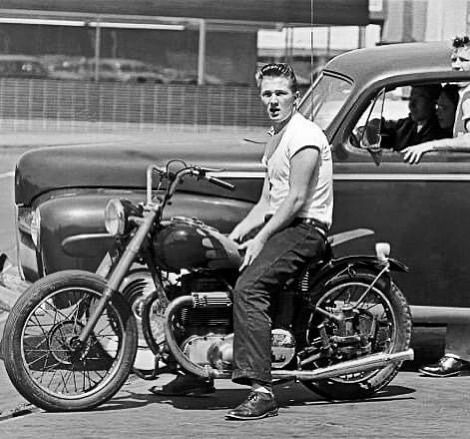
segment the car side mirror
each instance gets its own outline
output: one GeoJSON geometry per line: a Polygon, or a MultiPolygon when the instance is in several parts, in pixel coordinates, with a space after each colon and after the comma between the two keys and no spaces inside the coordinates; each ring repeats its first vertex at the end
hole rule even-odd
{"type": "Polygon", "coordinates": [[[360,147],[367,150],[370,154],[375,164],[379,166],[381,162],[382,151],[381,146],[382,136],[380,133],[382,124],[380,119],[373,119],[368,121],[367,125],[363,127],[362,132],[360,138],[360,147]]]}

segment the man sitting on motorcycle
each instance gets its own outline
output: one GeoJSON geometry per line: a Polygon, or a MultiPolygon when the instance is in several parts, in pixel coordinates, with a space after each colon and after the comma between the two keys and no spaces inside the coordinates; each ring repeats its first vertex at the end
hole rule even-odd
{"type": "MultiPolygon", "coordinates": [[[[244,251],[244,258],[233,294],[234,310],[234,368],[232,378],[235,383],[251,385],[251,392],[245,401],[226,415],[228,419],[248,420],[277,415],[278,409],[272,390],[271,365],[271,320],[269,310],[273,297],[288,280],[298,275],[307,262],[322,257],[325,247],[327,233],[332,221],[333,196],[331,151],[328,141],[320,128],[296,111],[299,93],[294,72],[288,64],[267,64],[257,73],[257,83],[260,90],[260,96],[272,124],[262,160],[266,173],[261,197],[244,220],[235,227],[230,236],[235,241],[242,242],[254,229],[261,228],[255,237],[242,243],[239,248],[244,251]]],[[[160,394],[186,395],[191,393],[214,392],[213,383],[187,376],[166,385],[160,394]]]]}

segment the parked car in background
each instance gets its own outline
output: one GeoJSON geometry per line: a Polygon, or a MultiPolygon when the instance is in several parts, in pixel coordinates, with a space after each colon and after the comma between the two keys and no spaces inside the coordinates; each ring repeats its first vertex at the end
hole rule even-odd
{"type": "Polygon", "coordinates": [[[40,58],[42,63],[47,69],[49,78],[53,79],[74,80],[82,80],[87,79],[87,74],[85,69],[86,57],[58,55],[45,55],[40,58]]]}
{"type": "MultiPolygon", "coordinates": [[[[316,122],[325,132],[333,148],[335,189],[334,232],[366,227],[374,230],[377,239],[392,243],[392,254],[409,265],[411,272],[397,279],[411,303],[414,322],[448,322],[458,315],[456,309],[470,313],[468,294],[470,287],[470,231],[465,218],[470,217],[470,154],[432,154],[426,155],[419,166],[410,167],[398,152],[381,147],[379,133],[363,138],[364,129],[373,118],[399,118],[408,115],[408,90],[411,85],[470,81],[469,72],[453,72],[450,67],[450,46],[444,43],[413,43],[357,50],[340,55],[328,63],[300,102],[299,111],[316,122]]],[[[145,167],[152,162],[163,164],[169,159],[180,158],[195,164],[224,169],[219,175],[237,186],[231,194],[217,187],[185,181],[177,195],[178,199],[168,210],[168,216],[194,216],[227,233],[244,217],[259,196],[264,172],[260,164],[263,144],[227,137],[215,143],[192,135],[190,143],[175,136],[171,144],[153,142],[96,147],[61,147],[31,151],[23,155],[17,164],[15,195],[18,217],[19,265],[26,278],[31,281],[50,273],[67,268],[78,268],[94,271],[112,241],[105,231],[103,213],[105,205],[110,198],[122,197],[137,200],[145,198],[145,167]]]]}
{"type": "MultiPolygon", "coordinates": [[[[191,84],[195,85],[198,84],[198,76],[197,72],[193,71],[182,70],[174,68],[158,68],[158,71],[163,75],[165,79],[165,83],[172,84],[191,84]]],[[[204,84],[209,85],[224,85],[225,83],[222,79],[214,75],[208,74],[204,74],[204,84]]]]}
{"type": "MultiPolygon", "coordinates": [[[[163,75],[155,71],[151,65],[138,60],[119,58],[100,58],[98,62],[98,77],[99,81],[116,81],[125,82],[148,83],[163,83],[165,79],[163,75]]],[[[93,58],[88,58],[83,66],[87,79],[93,80],[95,78],[96,62],[93,58]]]]}
{"type": "Polygon", "coordinates": [[[39,58],[33,56],[21,55],[0,55],[0,77],[9,77],[33,79],[43,79],[48,77],[48,73],[45,67],[41,63],[39,58]]]}

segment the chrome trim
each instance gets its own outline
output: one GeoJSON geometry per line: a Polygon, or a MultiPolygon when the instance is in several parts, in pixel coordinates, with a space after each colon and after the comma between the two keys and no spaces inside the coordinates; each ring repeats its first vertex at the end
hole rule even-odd
{"type": "MultiPolygon", "coordinates": [[[[368,181],[378,180],[389,181],[464,181],[470,181],[470,174],[452,173],[440,173],[438,174],[418,173],[352,173],[333,173],[333,179],[339,181],[359,180],[368,181]]],[[[263,171],[223,171],[207,174],[223,178],[231,178],[235,179],[248,178],[264,178],[265,174],[263,171]]]]}
{"type": "Polygon", "coordinates": [[[413,324],[470,324],[470,308],[462,307],[429,306],[410,305],[413,324]]]}

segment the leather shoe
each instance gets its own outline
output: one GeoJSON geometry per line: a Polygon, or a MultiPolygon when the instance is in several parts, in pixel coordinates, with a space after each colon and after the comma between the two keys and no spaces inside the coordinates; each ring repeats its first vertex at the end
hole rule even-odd
{"type": "Polygon", "coordinates": [[[465,371],[470,370],[470,363],[459,358],[454,356],[444,355],[437,363],[422,367],[418,371],[425,375],[435,377],[448,377],[461,375],[465,371]]]}
{"type": "Polygon", "coordinates": [[[179,375],[167,384],[161,387],[160,389],[155,386],[148,390],[153,393],[162,396],[202,396],[216,392],[213,379],[208,379],[193,375],[187,375],[179,375]]]}
{"type": "Polygon", "coordinates": [[[267,417],[276,416],[278,413],[278,407],[273,394],[261,392],[252,391],[246,400],[234,409],[227,413],[226,418],[240,420],[255,420],[267,417]]]}

